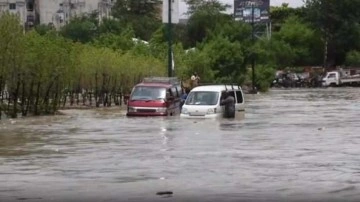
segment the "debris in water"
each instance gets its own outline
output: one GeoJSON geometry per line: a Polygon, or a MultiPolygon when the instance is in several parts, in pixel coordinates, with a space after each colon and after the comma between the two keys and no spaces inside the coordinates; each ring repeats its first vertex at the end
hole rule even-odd
{"type": "Polygon", "coordinates": [[[319,130],[324,130],[326,128],[324,127],[320,128],[317,129],[319,130]]]}
{"type": "Polygon", "coordinates": [[[160,180],[165,180],[165,177],[161,177],[160,180]]]}
{"type": "Polygon", "coordinates": [[[174,193],[171,191],[159,191],[161,192],[157,192],[156,195],[171,195],[174,193]]]}

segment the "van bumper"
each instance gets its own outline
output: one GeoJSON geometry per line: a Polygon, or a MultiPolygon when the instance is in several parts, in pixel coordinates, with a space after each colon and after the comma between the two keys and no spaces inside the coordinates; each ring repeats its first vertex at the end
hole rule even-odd
{"type": "Polygon", "coordinates": [[[218,113],[216,114],[208,114],[200,116],[196,115],[197,116],[193,115],[185,114],[180,114],[181,119],[182,118],[197,119],[214,119],[221,118],[222,116],[222,114],[218,113]]]}
{"type": "Polygon", "coordinates": [[[167,116],[167,113],[165,112],[166,113],[162,112],[153,112],[149,113],[143,112],[128,112],[127,111],[126,116],[144,116],[142,117],[147,116],[167,116]]]}

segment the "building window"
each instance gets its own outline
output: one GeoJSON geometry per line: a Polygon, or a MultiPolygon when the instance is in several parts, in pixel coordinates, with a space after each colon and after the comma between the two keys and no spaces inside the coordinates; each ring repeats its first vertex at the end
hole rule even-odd
{"type": "Polygon", "coordinates": [[[10,3],[9,6],[10,11],[11,10],[15,10],[16,8],[16,3],[10,3]]]}
{"type": "Polygon", "coordinates": [[[34,7],[34,6],[32,2],[28,2],[27,7],[28,12],[29,11],[33,11],[34,7]]]}

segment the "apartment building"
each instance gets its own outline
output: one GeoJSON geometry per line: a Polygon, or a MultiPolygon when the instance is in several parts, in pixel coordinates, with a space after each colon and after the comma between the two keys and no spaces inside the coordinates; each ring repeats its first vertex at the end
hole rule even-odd
{"type": "Polygon", "coordinates": [[[26,26],[33,26],[35,22],[35,14],[34,5],[33,5],[31,0],[0,0],[0,13],[8,12],[19,16],[21,24],[25,27],[26,26]]]}
{"type": "Polygon", "coordinates": [[[115,0],[0,0],[0,13],[4,12],[8,12],[13,13],[19,15],[21,23],[25,27],[30,28],[36,24],[43,24],[52,25],[56,28],[59,28],[69,22],[71,18],[87,13],[91,13],[98,10],[99,19],[110,16],[111,8],[115,2],[115,0]]]}
{"type": "MultiPolygon", "coordinates": [[[[111,17],[111,9],[117,0],[0,0],[0,14],[7,11],[11,13],[18,14],[20,18],[22,25],[26,28],[30,28],[37,24],[42,24],[51,25],[58,29],[63,26],[69,22],[71,18],[96,11],[98,12],[99,24],[103,18],[111,17]]],[[[158,13],[158,18],[161,19],[162,15],[162,0],[147,0],[157,5],[158,13]]]]}
{"type": "Polygon", "coordinates": [[[82,15],[86,13],[91,13],[98,10],[99,19],[110,16],[111,8],[113,4],[114,0],[37,0],[37,8],[39,16],[39,20],[40,24],[51,24],[58,28],[68,23],[73,17],[82,15]]]}

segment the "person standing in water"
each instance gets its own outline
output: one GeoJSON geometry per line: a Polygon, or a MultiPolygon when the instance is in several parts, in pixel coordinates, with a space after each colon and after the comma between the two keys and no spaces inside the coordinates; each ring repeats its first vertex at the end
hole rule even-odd
{"type": "Polygon", "coordinates": [[[183,106],[190,91],[188,88],[183,88],[183,93],[181,97],[180,109],[182,109],[182,105],[183,106]]]}
{"type": "Polygon", "coordinates": [[[221,101],[220,105],[224,106],[224,110],[223,117],[226,118],[235,118],[235,98],[232,96],[231,96],[229,92],[225,92],[224,94],[224,98],[221,101]]]}

